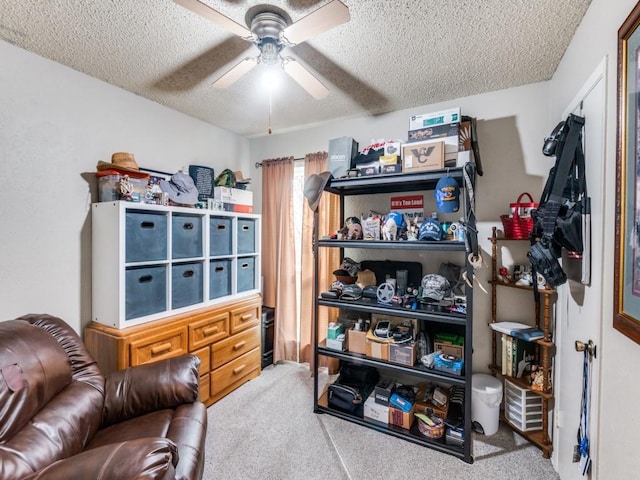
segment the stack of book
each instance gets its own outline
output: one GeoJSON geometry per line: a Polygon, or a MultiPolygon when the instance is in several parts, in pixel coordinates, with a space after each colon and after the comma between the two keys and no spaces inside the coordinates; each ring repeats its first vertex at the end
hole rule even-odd
{"type": "Polygon", "coordinates": [[[535,345],[532,341],[543,338],[544,334],[539,328],[515,322],[497,322],[490,324],[491,328],[502,333],[502,375],[509,376],[515,378],[521,378],[531,372],[531,365],[535,360],[535,345]]]}

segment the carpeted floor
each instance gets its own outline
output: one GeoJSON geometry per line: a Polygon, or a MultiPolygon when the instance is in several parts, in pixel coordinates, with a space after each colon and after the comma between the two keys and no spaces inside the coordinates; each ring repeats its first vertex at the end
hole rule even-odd
{"type": "Polygon", "coordinates": [[[313,414],[313,381],[309,374],[308,366],[291,363],[280,363],[263,370],[261,376],[247,383],[209,408],[206,464],[203,479],[208,480],[308,480],[445,479],[449,480],[478,479],[559,480],[550,460],[544,459],[540,451],[506,427],[501,426],[497,434],[487,437],[474,433],[474,463],[470,465],[454,457],[324,414],[313,414]]]}

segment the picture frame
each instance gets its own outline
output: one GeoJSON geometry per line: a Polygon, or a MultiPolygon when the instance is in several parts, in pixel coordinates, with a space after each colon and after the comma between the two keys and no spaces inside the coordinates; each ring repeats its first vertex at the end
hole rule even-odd
{"type": "Polygon", "coordinates": [[[615,235],[614,280],[614,300],[613,327],[640,345],[640,102],[640,3],[634,7],[618,31],[617,82],[617,104],[618,112],[616,164],[615,235]]]}

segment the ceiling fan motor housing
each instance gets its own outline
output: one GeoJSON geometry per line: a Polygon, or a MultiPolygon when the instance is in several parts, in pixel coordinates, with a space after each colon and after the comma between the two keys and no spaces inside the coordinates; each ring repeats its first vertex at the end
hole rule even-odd
{"type": "Polygon", "coordinates": [[[278,62],[280,52],[285,46],[281,39],[281,33],[287,26],[286,20],[274,12],[264,12],[256,15],[251,22],[251,32],[258,38],[255,42],[261,53],[260,58],[260,62],[270,65],[278,62]]]}

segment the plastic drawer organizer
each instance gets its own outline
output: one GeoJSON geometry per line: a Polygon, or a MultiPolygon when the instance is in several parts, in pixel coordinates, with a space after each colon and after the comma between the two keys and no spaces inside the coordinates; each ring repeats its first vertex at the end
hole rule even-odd
{"type": "Polygon", "coordinates": [[[529,390],[521,388],[511,382],[505,378],[504,408],[505,418],[518,429],[522,431],[527,431],[540,430],[543,428],[542,415],[542,398],[529,390]]]}
{"type": "Polygon", "coordinates": [[[260,292],[260,237],[261,227],[259,215],[141,204],[121,201],[96,203],[92,205],[92,320],[120,329],[225,301],[260,292]]]}

